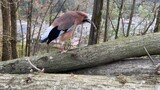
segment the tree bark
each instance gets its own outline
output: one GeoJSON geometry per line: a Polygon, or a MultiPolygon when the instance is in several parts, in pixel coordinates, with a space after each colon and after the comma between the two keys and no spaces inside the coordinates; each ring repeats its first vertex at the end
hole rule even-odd
{"type": "Polygon", "coordinates": [[[33,4],[33,0],[32,0],[28,2],[28,10],[27,23],[27,28],[26,41],[25,54],[25,56],[30,56],[31,48],[31,36],[32,22],[32,12],[33,4]]]}
{"type": "MultiPolygon", "coordinates": [[[[124,4],[124,0],[121,0],[121,4],[119,8],[119,14],[118,19],[117,23],[118,21],[117,26],[115,33],[115,39],[119,38],[118,37],[118,33],[120,24],[120,20],[122,16],[122,12],[124,4]]],[[[123,18],[122,17],[122,19],[123,19],[123,18]]]]}
{"type": "Polygon", "coordinates": [[[105,43],[95,45],[86,47],[80,48],[73,50],[69,51],[66,53],[62,54],[53,52],[51,53],[45,54],[41,56],[36,56],[28,58],[21,58],[14,60],[1,62],[0,65],[0,73],[29,73],[32,67],[28,62],[26,59],[30,59],[33,64],[42,69],[43,68],[45,69],[44,72],[52,73],[55,72],[62,72],[66,71],[79,69],[84,68],[91,67],[108,63],[115,61],[117,61],[125,58],[134,57],[147,55],[144,49],[144,45],[147,48],[148,52],[152,55],[156,54],[160,54],[160,42],[159,37],[160,39],[160,33],[156,33],[154,34],[149,34],[142,36],[137,36],[128,38],[113,40],[115,41],[109,41],[105,43]]]}
{"type": "Polygon", "coordinates": [[[135,8],[136,2],[136,0],[133,0],[133,3],[130,16],[129,23],[128,25],[126,37],[128,37],[130,32],[130,28],[132,23],[132,20],[135,8]]]}
{"type": "Polygon", "coordinates": [[[105,26],[104,37],[103,41],[105,42],[108,41],[108,37],[109,25],[109,13],[110,7],[109,9],[110,4],[110,0],[107,0],[106,15],[105,26]]]}
{"type": "Polygon", "coordinates": [[[157,17],[156,20],[156,24],[154,30],[154,32],[159,32],[160,30],[160,24],[159,26],[160,22],[160,6],[159,4],[157,17]]]}
{"type": "Polygon", "coordinates": [[[10,32],[10,24],[9,19],[10,21],[9,14],[9,7],[8,0],[2,0],[1,5],[2,13],[3,27],[3,38],[2,42],[3,40],[2,54],[2,61],[8,60],[11,59],[11,50],[10,39],[11,41],[10,32]]]}
{"type": "Polygon", "coordinates": [[[0,74],[0,89],[3,90],[118,90],[133,90],[131,89],[138,90],[158,90],[160,85],[159,84],[159,80],[160,78],[157,76],[126,76],[122,75],[118,76],[99,76],[81,75],[63,74],[42,74],[44,73],[36,75],[34,74],[16,75],[18,74],[11,75],[13,74],[0,74]]]}
{"type": "Polygon", "coordinates": [[[10,10],[11,24],[11,37],[12,37],[11,41],[11,45],[12,55],[11,55],[13,59],[14,59],[18,58],[17,51],[17,46],[16,48],[17,40],[17,21],[16,23],[17,19],[16,12],[17,8],[16,10],[17,6],[16,8],[16,3],[15,2],[17,1],[13,0],[9,0],[10,2],[10,10]]]}
{"type": "Polygon", "coordinates": [[[94,0],[94,5],[92,17],[92,20],[95,24],[97,28],[96,30],[93,26],[92,24],[91,26],[90,35],[89,36],[89,40],[88,44],[90,45],[97,44],[99,42],[100,34],[101,19],[102,15],[103,1],[104,0],[94,0]]]}

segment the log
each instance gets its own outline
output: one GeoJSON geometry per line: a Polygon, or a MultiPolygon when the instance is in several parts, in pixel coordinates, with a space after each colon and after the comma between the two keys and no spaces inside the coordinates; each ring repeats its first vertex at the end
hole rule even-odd
{"type": "Polygon", "coordinates": [[[128,58],[121,61],[113,62],[109,64],[97,66],[95,67],[88,68],[77,70],[72,71],[70,72],[66,72],[69,73],[77,74],[90,75],[112,75],[110,76],[125,75],[129,76],[132,75],[157,75],[159,70],[157,70],[156,64],[160,63],[160,61],[159,57],[152,56],[155,64],[152,64],[151,60],[148,59],[148,57],[142,57],[128,58]]]}
{"type": "Polygon", "coordinates": [[[145,75],[141,76],[126,76],[122,75],[118,76],[100,76],[82,75],[64,74],[45,74],[41,73],[43,74],[36,74],[38,75],[32,74],[26,74],[22,75],[14,74],[0,74],[0,90],[159,90],[160,88],[160,83],[159,85],[160,79],[160,77],[158,76],[149,76],[145,75]]]}
{"type": "Polygon", "coordinates": [[[79,69],[91,67],[100,65],[120,60],[126,58],[141,56],[147,55],[144,49],[144,45],[146,47],[148,51],[151,55],[160,54],[160,42],[159,37],[160,39],[160,33],[156,33],[154,34],[149,34],[142,36],[137,36],[110,41],[104,43],[91,46],[80,48],[74,50],[68,51],[69,52],[63,54],[59,53],[55,53],[53,52],[39,56],[28,57],[16,59],[17,60],[12,60],[1,62],[0,63],[0,73],[29,73],[32,68],[33,68],[28,62],[26,59],[30,59],[33,64],[42,69],[43,68],[44,68],[44,72],[49,73],[64,72],[79,69]]]}

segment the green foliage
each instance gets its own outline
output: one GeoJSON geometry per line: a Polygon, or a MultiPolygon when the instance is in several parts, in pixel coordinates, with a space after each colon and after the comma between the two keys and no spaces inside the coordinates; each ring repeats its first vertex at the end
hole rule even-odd
{"type": "Polygon", "coordinates": [[[145,17],[148,13],[149,14],[150,11],[146,8],[144,7],[146,6],[140,5],[138,8],[138,12],[141,17],[145,17]]]}
{"type": "Polygon", "coordinates": [[[119,9],[118,8],[114,8],[112,12],[112,19],[117,19],[119,13],[119,9]]]}

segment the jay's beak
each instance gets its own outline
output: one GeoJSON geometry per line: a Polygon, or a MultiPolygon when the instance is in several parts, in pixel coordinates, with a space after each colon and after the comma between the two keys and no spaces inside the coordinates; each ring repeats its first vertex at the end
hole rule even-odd
{"type": "Polygon", "coordinates": [[[90,23],[94,26],[95,29],[97,29],[96,24],[95,26],[94,22],[93,22],[89,19],[87,18],[83,21],[90,23]]]}

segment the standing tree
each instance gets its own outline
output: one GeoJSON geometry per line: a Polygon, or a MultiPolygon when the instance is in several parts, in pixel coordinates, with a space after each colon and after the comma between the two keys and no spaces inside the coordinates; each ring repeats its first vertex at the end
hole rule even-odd
{"type": "Polygon", "coordinates": [[[2,55],[2,59],[3,61],[8,60],[11,58],[11,54],[10,41],[11,37],[10,39],[10,25],[9,18],[10,20],[9,15],[9,6],[8,8],[9,5],[8,0],[2,0],[1,3],[2,14],[3,26],[3,36],[2,40],[3,40],[2,55]]]}
{"type": "Polygon", "coordinates": [[[158,12],[156,20],[156,24],[155,27],[154,32],[159,32],[160,30],[160,5],[158,8],[158,12]]]}
{"type": "Polygon", "coordinates": [[[109,7],[110,3],[109,5],[110,1],[111,0],[107,0],[107,4],[106,13],[106,18],[105,25],[104,38],[104,42],[108,41],[108,29],[109,17],[109,7]]]}
{"type": "Polygon", "coordinates": [[[32,0],[28,2],[28,10],[27,23],[27,28],[26,41],[25,55],[26,56],[30,56],[31,48],[31,30],[32,16],[32,12],[33,0],[32,0]]]}
{"type": "Polygon", "coordinates": [[[135,4],[136,0],[133,0],[133,5],[132,5],[130,17],[128,26],[127,31],[126,37],[130,36],[129,35],[130,29],[132,23],[132,19],[135,7],[135,4]]]}
{"type": "Polygon", "coordinates": [[[17,52],[16,46],[17,42],[16,39],[17,41],[17,25],[16,21],[17,19],[16,14],[16,10],[17,6],[16,8],[16,2],[15,4],[16,0],[9,0],[10,4],[10,12],[11,26],[11,39],[12,37],[11,41],[11,45],[12,55],[11,55],[13,59],[17,58],[18,57],[17,52]]]}
{"type": "Polygon", "coordinates": [[[90,45],[97,44],[99,40],[100,33],[100,29],[101,23],[102,14],[103,0],[94,0],[94,8],[93,9],[92,20],[95,24],[97,28],[96,30],[93,26],[92,24],[91,26],[90,35],[89,36],[89,40],[88,44],[90,45]]]}
{"type": "Polygon", "coordinates": [[[121,0],[121,4],[119,8],[118,6],[119,10],[119,13],[117,26],[115,33],[115,39],[119,38],[118,37],[118,33],[120,24],[120,20],[122,16],[122,12],[124,1],[125,0],[121,0]]]}

